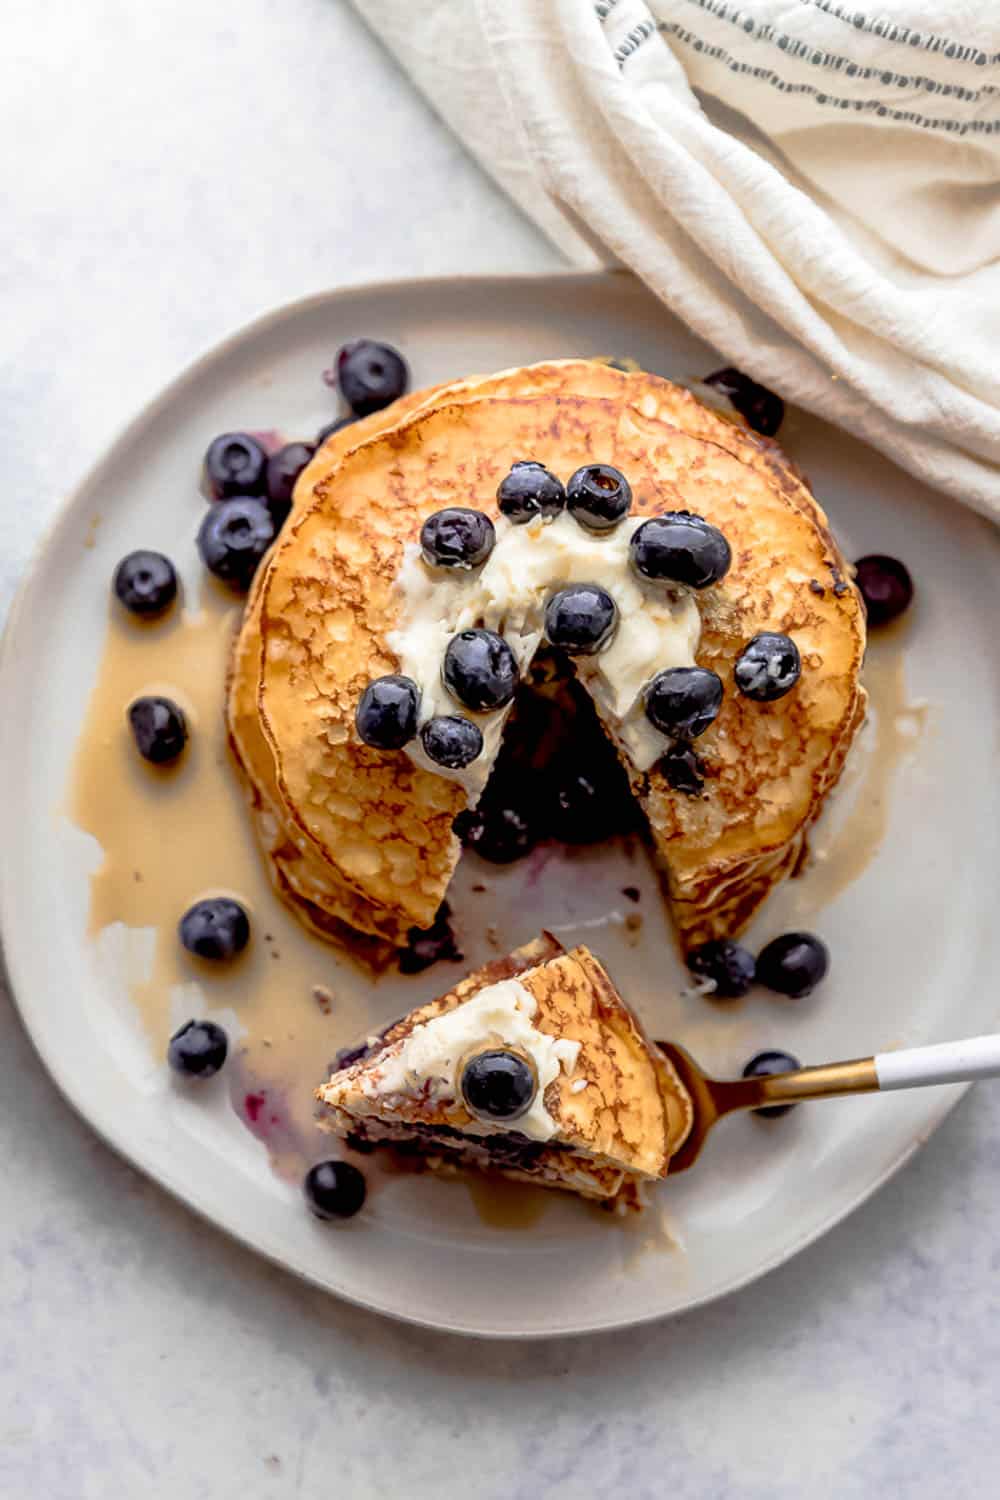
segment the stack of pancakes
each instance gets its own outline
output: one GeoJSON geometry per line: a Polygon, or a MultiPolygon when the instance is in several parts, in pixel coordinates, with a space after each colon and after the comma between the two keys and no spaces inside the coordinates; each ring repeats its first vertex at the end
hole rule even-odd
{"type": "Polygon", "coordinates": [[[361,743],[353,721],[358,699],[371,679],[400,670],[387,638],[399,622],[404,601],[396,582],[405,552],[429,515],[451,504],[477,508],[497,519],[496,487],[517,460],[536,459],[564,478],[587,463],[611,463],[629,478],[636,516],[684,509],[705,518],[726,535],[734,560],[722,583],[695,596],[703,620],[697,663],[718,673],[726,689],[721,712],[697,744],[706,784],[698,797],[674,790],[658,765],[643,773],[624,763],[644,815],[683,948],[741,931],[776,882],[800,861],[806,832],[835,784],[866,707],[859,676],[865,641],[863,606],[824,515],[797,470],[775,444],[703,405],[688,390],[643,372],[624,372],[597,362],[568,359],[420,391],[332,435],[297,482],[292,515],[257,577],[233,655],[227,703],[231,742],[249,791],[260,840],[277,890],[312,928],[378,963],[434,921],[461,852],[452,824],[467,802],[461,785],[416,765],[405,752],[380,752],[361,743]],[[732,668],[745,645],[762,630],[790,634],[802,655],[802,679],[784,699],[753,702],[736,690],[732,668]]]}

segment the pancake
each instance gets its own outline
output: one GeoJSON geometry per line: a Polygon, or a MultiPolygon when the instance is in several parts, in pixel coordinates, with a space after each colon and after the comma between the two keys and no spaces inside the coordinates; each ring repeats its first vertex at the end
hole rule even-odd
{"type": "Polygon", "coordinates": [[[740,932],[773,886],[799,860],[806,831],[837,779],[866,703],[858,678],[864,643],[863,609],[825,515],[776,445],[711,412],[684,389],[643,372],[625,373],[586,361],[562,361],[437,390],[400,417],[381,412],[383,428],[324,447],[300,482],[291,519],[263,571],[236,650],[230,700],[230,731],[254,789],[278,832],[268,846],[288,889],[351,928],[398,945],[433,921],[460,853],[451,825],[468,800],[459,784],[415,764],[404,752],[380,753],[361,743],[353,726],[357,701],[367,682],[400,666],[388,639],[401,620],[400,572],[427,515],[456,502],[497,516],[496,487],[516,459],[535,457],[564,478],[587,462],[612,462],[632,482],[634,516],[689,509],[719,527],[732,546],[733,564],[721,583],[694,596],[701,616],[697,663],[719,673],[726,693],[718,718],[695,744],[705,772],[702,796],[674,791],[659,765],[640,771],[622,756],[665,877],[681,946],[740,932]],[[734,661],[751,637],[766,630],[791,634],[802,655],[802,676],[794,691],[774,703],[750,702],[734,686],[734,661]]]}
{"type": "Polygon", "coordinates": [[[647,1037],[598,960],[585,947],[563,952],[556,940],[547,935],[507,958],[467,977],[445,995],[409,1013],[317,1091],[323,1127],[357,1145],[394,1147],[438,1170],[469,1166],[595,1199],[614,1209],[641,1207],[644,1186],[667,1175],[670,1159],[691,1129],[692,1103],[671,1065],[647,1037]],[[519,1058],[534,1081],[531,1105],[514,1117],[470,1109],[461,1085],[471,1058],[499,1050],[519,1058]]]}

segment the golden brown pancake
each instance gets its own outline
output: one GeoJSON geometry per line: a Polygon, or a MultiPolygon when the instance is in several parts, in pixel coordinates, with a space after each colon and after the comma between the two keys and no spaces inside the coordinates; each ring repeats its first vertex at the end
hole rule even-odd
{"type": "Polygon", "coordinates": [[[336,1072],[316,1093],[325,1110],[320,1123],[336,1134],[377,1145],[405,1146],[410,1156],[416,1149],[434,1167],[472,1166],[623,1207],[640,1207],[642,1185],[667,1175],[670,1159],[686,1137],[692,1121],[692,1103],[670,1064],[647,1037],[599,962],[585,947],[563,952],[554,938],[546,935],[513,955],[467,977],[445,995],[417,1009],[388,1029],[359,1060],[336,1072]],[[500,1121],[469,1111],[461,1090],[461,1074],[472,1056],[496,1049],[513,1051],[535,1073],[537,1093],[532,1109],[512,1121],[500,1121]]]}
{"type": "Polygon", "coordinates": [[[822,511],[775,444],[719,417],[670,381],[581,361],[562,361],[439,390],[411,409],[354,447],[333,443],[315,458],[296,493],[295,511],[261,577],[235,656],[229,720],[236,748],[278,834],[265,840],[288,888],[349,927],[395,943],[432,922],[460,853],[451,824],[466,802],[461,786],[416,766],[405,754],[376,752],[360,742],[353,724],[357,699],[371,678],[399,669],[386,637],[398,621],[401,603],[396,581],[404,551],[428,515],[448,504],[472,505],[496,517],[495,488],[517,458],[535,457],[564,477],[586,462],[610,462],[632,482],[634,515],[682,509],[702,515],[727,535],[734,561],[722,583],[696,596],[703,624],[697,662],[718,672],[726,688],[722,711],[696,745],[705,770],[705,794],[693,798],[673,790],[659,769],[629,772],[666,877],[679,937],[686,948],[709,937],[736,934],[800,855],[804,834],[837,779],[866,702],[857,678],[864,646],[863,609],[822,511]],[[762,629],[788,633],[798,644],[804,666],[797,688],[776,703],[751,702],[735,690],[732,667],[745,644],[762,629]]]}

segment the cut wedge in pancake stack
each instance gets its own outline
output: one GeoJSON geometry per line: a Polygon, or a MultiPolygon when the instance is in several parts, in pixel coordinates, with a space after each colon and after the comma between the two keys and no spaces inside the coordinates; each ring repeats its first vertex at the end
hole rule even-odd
{"type": "Polygon", "coordinates": [[[723,681],[722,709],[695,743],[704,786],[693,794],[672,785],[661,762],[640,768],[631,758],[616,723],[605,722],[645,815],[682,946],[740,932],[770,890],[799,860],[806,832],[836,782],[866,706],[859,675],[865,640],[863,608],[823,512],[777,445],[720,416],[668,380],[587,361],[558,361],[437,388],[339,431],[314,458],[297,485],[293,513],[255,585],[233,659],[229,696],[230,737],[249,786],[261,839],[278,890],[323,935],[365,945],[373,962],[433,922],[461,852],[452,824],[469,802],[464,785],[415,762],[407,752],[376,750],[361,741],[354,721],[360,695],[373,679],[400,671],[399,634],[410,604],[401,580],[413,566],[422,523],[434,512],[455,505],[482,511],[499,524],[496,490],[515,462],[536,459],[564,480],[586,463],[614,464],[631,482],[633,518],[686,510],[704,518],[727,537],[733,562],[719,583],[691,594],[699,612],[695,660],[723,681]],[[770,703],[747,698],[735,686],[734,666],[747,644],[763,631],[792,637],[803,664],[795,690],[770,703]]]}
{"type": "Polygon", "coordinates": [[[584,947],[565,952],[550,934],[463,979],[450,993],[415,1010],[391,1027],[317,1091],[323,1127],[359,1145],[397,1147],[440,1170],[471,1166],[518,1180],[570,1191],[618,1209],[641,1208],[644,1186],[665,1176],[692,1123],[692,1103],[670,1063],[646,1036],[599,961],[584,947]]]}

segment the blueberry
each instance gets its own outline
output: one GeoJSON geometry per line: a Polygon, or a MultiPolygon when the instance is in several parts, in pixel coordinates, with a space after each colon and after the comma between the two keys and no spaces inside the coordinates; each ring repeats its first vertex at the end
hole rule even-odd
{"type": "Polygon", "coordinates": [[[449,769],[463,769],[479,756],[483,748],[483,736],[477,725],[462,716],[437,716],[426,722],[419,733],[426,756],[436,764],[449,769]]]}
{"type": "Polygon", "coordinates": [[[385,675],[369,684],[360,698],[355,719],[358,734],[365,744],[380,750],[396,750],[402,748],[416,736],[419,699],[419,691],[413,679],[400,675],[385,675]]]}
{"type": "Polygon", "coordinates": [[[266,478],[267,504],[276,530],[280,530],[290,511],[295,483],[315,452],[314,445],[302,442],[295,442],[283,446],[268,458],[266,478]]]}
{"type": "Polygon", "coordinates": [[[409,377],[407,365],[399,353],[392,346],[367,339],[359,339],[344,345],[340,350],[335,361],[337,378],[341,392],[347,404],[358,417],[384,409],[407,391],[409,377]]]}
{"type": "Polygon", "coordinates": [[[211,497],[216,500],[237,496],[260,495],[264,493],[267,481],[268,454],[262,444],[249,434],[236,432],[220,435],[210,444],[204,457],[204,479],[211,497]]]}
{"type": "Polygon", "coordinates": [[[148,696],[135,699],[128,709],[128,719],[137,748],[143,758],[155,764],[162,764],[175,760],[183,749],[187,739],[187,728],[184,714],[178,705],[164,697],[148,696]]]}
{"type": "Polygon", "coordinates": [[[309,1209],[317,1218],[325,1220],[350,1218],[357,1214],[365,1202],[367,1189],[364,1175],[356,1166],[343,1161],[329,1160],[314,1165],[304,1177],[303,1191],[309,1209]]]}
{"type": "Polygon", "coordinates": [[[697,667],[683,667],[662,671],[651,680],[644,691],[644,708],[647,719],[662,733],[686,739],[695,738],[705,732],[717,716],[723,699],[722,681],[715,672],[697,667]]]}
{"type": "Polygon", "coordinates": [[[455,636],[446,648],[443,667],[443,677],[446,687],[459,702],[472,711],[483,712],[499,709],[512,702],[519,680],[519,670],[512,650],[503,637],[489,630],[478,628],[464,631],[455,636]]]}
{"type": "Polygon", "coordinates": [[[580,524],[590,531],[602,532],[612,529],[629,513],[632,497],[631,488],[625,476],[614,467],[604,464],[592,464],[579,469],[571,477],[566,487],[568,510],[580,524]]]}
{"type": "Polygon", "coordinates": [[[596,775],[579,772],[571,772],[555,783],[554,794],[548,809],[548,827],[553,837],[565,843],[580,845],[598,843],[628,829],[634,804],[629,796],[629,810],[623,818],[617,787],[608,785],[605,780],[596,775]]]}
{"type": "MultiPolygon", "coordinates": [[[[756,1078],[797,1071],[801,1066],[798,1060],[790,1054],[779,1051],[762,1051],[749,1060],[743,1070],[743,1078],[756,1078]]],[[[766,1118],[776,1118],[785,1114],[796,1105],[793,1104],[780,1104],[760,1107],[752,1112],[766,1118]]]]}
{"type": "Polygon", "coordinates": [[[127,555],[119,563],[113,576],[113,591],[124,607],[134,614],[148,618],[162,614],[174,601],[178,587],[175,569],[169,559],[158,551],[138,550],[127,555]]]}
{"type": "Polygon", "coordinates": [[[734,676],[737,687],[743,695],[754,701],[763,702],[775,701],[789,692],[798,681],[801,674],[801,659],[795,643],[786,635],[764,631],[754,637],[744,649],[735,665],[734,676]]]}
{"type": "Polygon", "coordinates": [[[327,439],[342,429],[358,421],[356,415],[350,414],[338,418],[322,427],[316,435],[315,442],[317,448],[321,446],[327,439]]]}
{"type": "Polygon", "coordinates": [[[200,900],[190,907],[180,920],[179,933],[182,945],[190,952],[202,958],[213,960],[230,960],[246,949],[250,936],[249,917],[244,907],[234,899],[222,897],[200,900]]]}
{"type": "Polygon", "coordinates": [[[426,520],[421,528],[420,541],[423,558],[429,565],[437,567],[470,569],[486,561],[492,552],[496,541],[495,529],[490,518],[475,509],[460,507],[449,507],[435,513],[426,520]]]}
{"type": "Polygon", "coordinates": [[[537,1091],[537,1081],[532,1067],[519,1055],[503,1048],[480,1053],[466,1063],[461,1076],[461,1089],[464,1102],[472,1115],[489,1120],[509,1121],[518,1118],[529,1109],[537,1091]]]}
{"type": "Polygon", "coordinates": [[[749,950],[730,939],[717,939],[706,942],[687,954],[687,966],[692,974],[698,977],[713,981],[715,987],[711,994],[718,998],[738,998],[747,994],[754,983],[755,975],[755,960],[749,950]]]}
{"type": "Polygon", "coordinates": [[[215,576],[243,590],[248,587],[260,561],[271,545],[276,533],[275,524],[269,511],[261,500],[249,497],[239,497],[222,501],[207,512],[198,533],[197,544],[204,564],[215,576]]]}
{"type": "Polygon", "coordinates": [[[527,810],[508,803],[481,805],[477,809],[465,811],[457,816],[453,826],[464,847],[470,849],[491,863],[500,864],[512,863],[530,853],[538,839],[538,828],[527,810]]]}
{"type": "Polygon", "coordinates": [[[827,974],[829,967],[829,952],[823,941],[811,933],[791,932],[780,936],[767,944],[758,956],[756,970],[758,981],[770,989],[792,998],[801,998],[811,993],[827,974]]]}
{"type": "Polygon", "coordinates": [[[617,625],[618,611],[614,600],[606,590],[596,584],[577,584],[566,588],[553,595],[547,603],[545,613],[545,634],[550,643],[572,655],[593,655],[608,643],[617,625]]]}
{"type": "Polygon", "coordinates": [[[667,750],[657,764],[659,770],[673,790],[689,796],[700,796],[704,789],[704,767],[690,745],[679,742],[667,750]]]}
{"type": "Polygon", "coordinates": [[[206,1079],[216,1074],[225,1063],[228,1051],[228,1036],[221,1026],[209,1021],[197,1021],[192,1019],[179,1028],[170,1039],[167,1054],[168,1063],[175,1072],[193,1078],[206,1079]]]}
{"type": "Polygon", "coordinates": [[[566,502],[566,493],[562,482],[538,461],[516,461],[510,472],[502,481],[496,492],[500,512],[515,524],[525,524],[539,515],[552,519],[563,510],[566,502]]]}
{"type": "Polygon", "coordinates": [[[914,590],[911,574],[902,562],[887,555],[873,554],[860,558],[856,565],[856,582],[865,602],[868,624],[875,627],[887,624],[903,613],[912,601],[914,590]]]}
{"type": "Polygon", "coordinates": [[[762,435],[772,436],[778,431],[784,416],[784,403],[779,396],[733,367],[727,367],[705,377],[704,383],[713,387],[726,396],[734,409],[744,417],[750,427],[762,435]]]}
{"type": "Polygon", "coordinates": [[[631,559],[636,570],[644,577],[653,581],[678,583],[700,590],[719,582],[728,571],[731,563],[731,550],[723,534],[702,518],[685,512],[670,512],[646,521],[635,530],[630,541],[631,559]]]}
{"type": "Polygon", "coordinates": [[[431,926],[426,929],[411,928],[407,935],[407,947],[399,952],[398,964],[400,972],[407,975],[420,973],[439,961],[464,962],[464,956],[458,946],[456,935],[451,924],[451,910],[447,902],[443,902],[431,926]]]}

